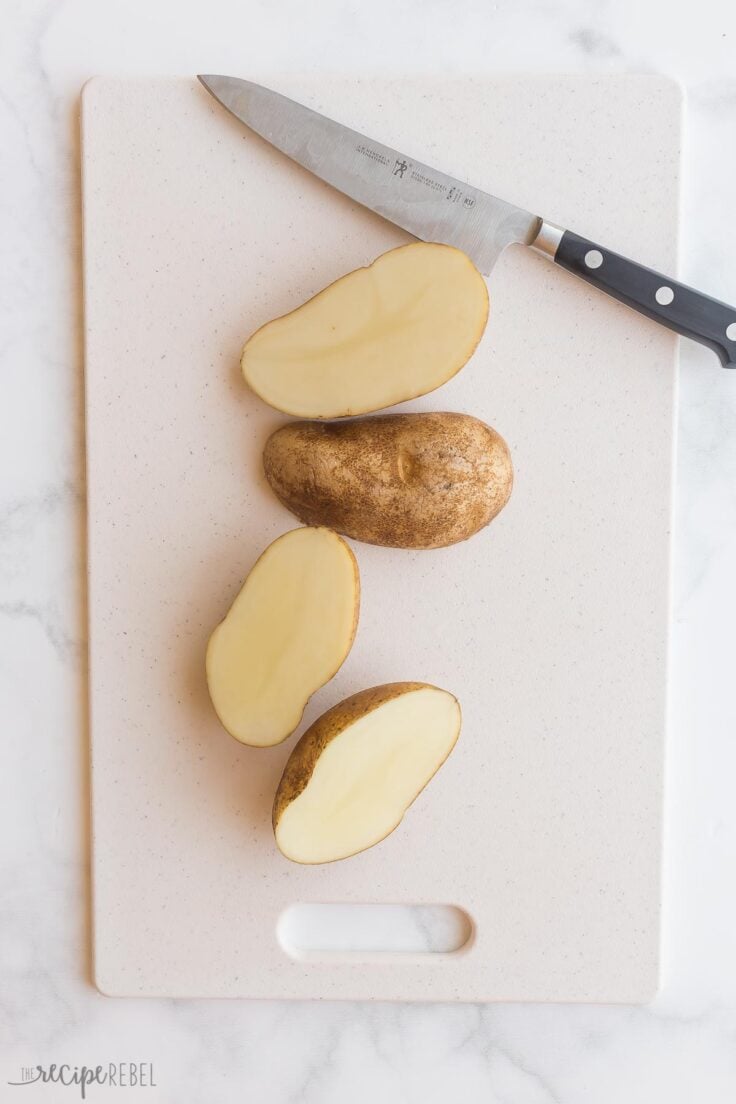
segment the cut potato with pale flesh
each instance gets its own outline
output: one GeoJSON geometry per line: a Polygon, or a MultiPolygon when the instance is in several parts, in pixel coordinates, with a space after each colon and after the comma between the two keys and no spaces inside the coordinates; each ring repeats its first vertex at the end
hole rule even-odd
{"type": "Polygon", "coordinates": [[[334,676],[350,651],[357,626],[360,592],[358,566],[352,551],[343,539],[327,528],[302,528],[283,534],[264,551],[246,580],[227,615],[211,635],[207,650],[206,671],[210,696],[221,723],[234,738],[250,746],[265,747],[280,743],[296,729],[309,697],[334,676]]]}
{"type": "Polygon", "coordinates": [[[261,327],[245,344],[241,366],[248,385],[266,402],[284,413],[307,418],[335,418],[371,412],[423,395],[441,386],[461,369],[478,345],[487,321],[489,305],[486,283],[466,253],[443,244],[417,242],[388,251],[367,267],[350,272],[292,312],[261,327]]]}
{"type": "Polygon", "coordinates": [[[291,753],[274,798],[273,825],[277,845],[286,858],[302,864],[319,864],[349,857],[382,841],[398,826],[408,808],[449,755],[460,733],[461,713],[458,701],[448,692],[428,684],[405,682],[380,686],[359,692],[328,711],[307,730],[291,753]]]}

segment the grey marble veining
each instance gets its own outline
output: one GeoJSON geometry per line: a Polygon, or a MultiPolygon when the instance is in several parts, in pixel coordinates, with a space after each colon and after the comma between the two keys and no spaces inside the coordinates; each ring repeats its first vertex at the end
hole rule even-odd
{"type": "Polygon", "coordinates": [[[733,626],[736,612],[736,378],[719,369],[707,352],[683,344],[680,392],[671,728],[667,769],[663,993],[650,1009],[570,1006],[415,1006],[106,1000],[88,985],[87,738],[85,729],[83,539],[84,534],[76,102],[81,82],[93,73],[188,73],[203,69],[258,76],[264,69],[346,71],[657,71],[680,77],[688,91],[681,278],[736,303],[732,185],[736,166],[736,9],[725,0],[707,0],[695,9],[662,1],[590,4],[587,0],[373,4],[325,2],[305,17],[303,3],[174,3],[8,0],[0,43],[0,230],[4,261],[0,276],[0,699],[3,733],[0,808],[3,903],[0,913],[0,1099],[71,1100],[74,1089],[9,1088],[24,1064],[152,1060],[158,1087],[148,1100],[224,1102],[441,1101],[588,1104],[647,1102],[726,1104],[736,1098],[736,892],[733,881],[736,823],[732,793],[736,768],[733,626]]]}

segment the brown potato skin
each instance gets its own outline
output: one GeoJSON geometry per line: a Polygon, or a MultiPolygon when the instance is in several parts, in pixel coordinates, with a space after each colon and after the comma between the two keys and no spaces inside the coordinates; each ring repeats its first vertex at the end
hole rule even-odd
{"type": "Polygon", "coordinates": [[[431,412],[381,415],[337,423],[301,421],[282,426],[267,440],[263,458],[266,477],[280,501],[305,524],[327,526],[353,539],[382,546],[421,549],[437,548],[464,541],[488,524],[507,503],[513,484],[513,470],[508,445],[493,428],[467,414],[431,412]]]}
{"type": "MultiPolygon", "coordinates": [[[[286,764],[274,798],[272,824],[275,833],[281,814],[304,790],[322,753],[329,743],[358,718],[366,715],[391,700],[410,692],[428,688],[437,689],[430,684],[419,682],[399,682],[380,685],[362,690],[338,703],[317,719],[297,742],[286,764]]],[[[436,767],[435,774],[443,764],[444,760],[436,767]]]]}

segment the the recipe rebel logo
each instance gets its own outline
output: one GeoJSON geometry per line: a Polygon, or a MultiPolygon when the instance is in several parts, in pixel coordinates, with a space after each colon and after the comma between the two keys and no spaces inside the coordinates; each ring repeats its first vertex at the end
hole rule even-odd
{"type": "Polygon", "coordinates": [[[43,1084],[73,1088],[76,1087],[82,1100],[87,1099],[87,1089],[94,1085],[102,1085],[115,1088],[156,1088],[153,1063],[127,1061],[125,1062],[110,1062],[90,1067],[83,1065],[58,1064],[27,1066],[21,1067],[19,1080],[8,1080],[7,1085],[21,1087],[33,1084],[43,1084]]]}

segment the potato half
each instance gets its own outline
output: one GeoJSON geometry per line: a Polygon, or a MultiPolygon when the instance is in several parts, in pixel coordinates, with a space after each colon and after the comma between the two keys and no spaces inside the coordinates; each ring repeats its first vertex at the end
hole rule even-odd
{"type": "Polygon", "coordinates": [[[268,403],[284,413],[307,418],[334,418],[371,412],[431,392],[455,375],[469,359],[481,337],[487,321],[489,306],[486,282],[465,253],[447,245],[418,242],[386,252],[367,267],[350,272],[290,313],[263,326],[247,341],[242,354],[242,370],[248,385],[268,403]]]}
{"type": "Polygon", "coordinates": [[[296,422],[280,428],[268,439],[264,452],[264,468],[269,483],[283,504],[305,523],[326,525],[355,539],[379,545],[410,548],[435,548],[465,540],[491,521],[505,505],[512,490],[513,472],[508,446],[496,431],[472,416],[455,413],[389,414],[343,423],[296,422]]]}
{"type": "Polygon", "coordinates": [[[273,825],[277,846],[288,859],[303,864],[324,863],[348,857],[380,842],[400,824],[405,812],[446,759],[457,741],[461,725],[460,703],[448,692],[424,683],[401,682],[364,690],[336,705],[316,721],[300,739],[289,758],[274,799],[273,825]]]}
{"type": "Polygon", "coordinates": [[[224,728],[239,741],[250,746],[265,747],[280,743],[296,729],[310,696],[334,676],[350,651],[357,627],[360,589],[357,562],[347,543],[327,528],[301,528],[282,535],[265,550],[253,568],[224,620],[219,624],[210,637],[206,657],[207,682],[213,705],[224,728]]]}

